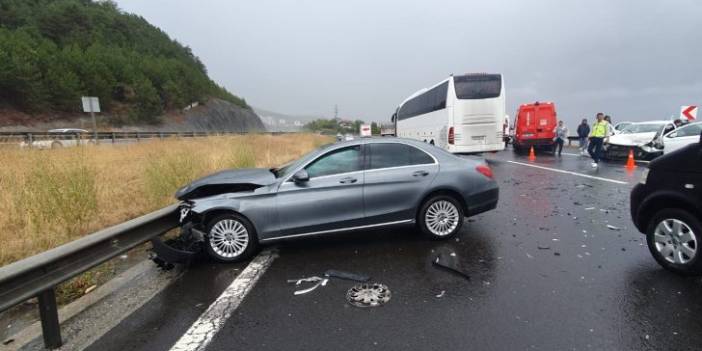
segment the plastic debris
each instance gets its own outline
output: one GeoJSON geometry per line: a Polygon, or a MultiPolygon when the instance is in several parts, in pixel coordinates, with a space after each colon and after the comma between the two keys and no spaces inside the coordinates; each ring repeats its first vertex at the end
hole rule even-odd
{"type": "MultiPolygon", "coordinates": [[[[308,282],[316,281],[316,283],[312,286],[308,288],[300,290],[295,291],[293,295],[300,295],[308,293],[316,289],[320,286],[326,286],[328,279],[324,278],[317,277],[315,276],[316,277],[305,278],[301,279],[296,282],[296,285],[300,285],[303,281],[308,282]]],[[[289,279],[288,282],[292,282],[289,279]]]]}
{"type": "Polygon", "coordinates": [[[611,225],[608,224],[607,227],[608,228],[611,230],[619,231],[620,229],[621,228],[611,225]]]}
{"type": "Polygon", "coordinates": [[[444,296],[445,294],[445,290],[443,290],[438,294],[437,293],[436,298],[440,298],[444,296]]]}
{"type": "Polygon", "coordinates": [[[325,272],[324,275],[325,277],[356,281],[360,282],[364,282],[369,281],[370,277],[366,275],[336,270],[330,269],[325,272]]]}
{"type": "Polygon", "coordinates": [[[91,292],[97,288],[97,285],[93,285],[89,287],[85,290],[85,292],[83,293],[87,294],[91,292]]]}
{"type": "Polygon", "coordinates": [[[440,261],[440,258],[437,256],[434,261],[431,262],[436,266],[453,273],[461,276],[468,280],[470,280],[470,275],[467,273],[462,271],[456,267],[445,263],[440,261]]]}
{"type": "Polygon", "coordinates": [[[585,208],[586,211],[590,211],[595,209],[595,207],[589,207],[585,208]]]}
{"type": "Polygon", "coordinates": [[[537,248],[540,250],[549,250],[550,248],[550,246],[544,246],[546,245],[542,246],[537,244],[537,248]]]}

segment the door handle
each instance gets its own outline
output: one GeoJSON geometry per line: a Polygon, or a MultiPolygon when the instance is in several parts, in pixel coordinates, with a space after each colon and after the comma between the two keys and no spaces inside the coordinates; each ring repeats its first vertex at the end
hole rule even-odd
{"type": "Polygon", "coordinates": [[[416,171],[411,174],[415,177],[423,176],[427,176],[429,173],[429,172],[422,170],[418,171],[416,171]]]}
{"type": "Polygon", "coordinates": [[[356,183],[357,181],[357,179],[352,177],[345,177],[340,180],[339,183],[345,184],[356,183]]]}

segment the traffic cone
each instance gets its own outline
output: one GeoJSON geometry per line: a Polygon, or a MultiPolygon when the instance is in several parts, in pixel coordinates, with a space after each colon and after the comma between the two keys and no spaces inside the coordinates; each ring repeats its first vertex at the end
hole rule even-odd
{"type": "Polygon", "coordinates": [[[629,156],[628,154],[628,159],[626,165],[626,169],[631,170],[632,170],[637,167],[635,163],[633,150],[630,149],[629,156]]]}
{"type": "Polygon", "coordinates": [[[536,157],[535,155],[534,148],[535,147],[531,146],[528,158],[531,161],[535,161],[536,157]]]}

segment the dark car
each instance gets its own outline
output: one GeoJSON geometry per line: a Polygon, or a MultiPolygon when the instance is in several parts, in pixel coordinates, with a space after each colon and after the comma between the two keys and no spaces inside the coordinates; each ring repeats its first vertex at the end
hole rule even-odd
{"type": "Polygon", "coordinates": [[[458,232],[465,218],[495,208],[498,200],[498,186],[489,167],[483,159],[458,157],[434,146],[419,141],[396,138],[363,138],[322,147],[287,165],[272,169],[237,169],[223,171],[195,181],[179,190],[175,196],[182,201],[181,224],[185,236],[203,243],[208,254],[216,260],[230,262],[244,259],[251,256],[258,244],[283,239],[329,234],[346,231],[413,223],[430,238],[439,239],[449,238],[458,232]]]}
{"type": "Polygon", "coordinates": [[[667,269],[684,274],[695,275],[702,274],[702,253],[698,248],[702,241],[702,134],[699,143],[691,144],[683,148],[660,157],[651,162],[640,183],[633,188],[630,199],[632,219],[638,230],[647,235],[648,246],[656,261],[667,269]]]}

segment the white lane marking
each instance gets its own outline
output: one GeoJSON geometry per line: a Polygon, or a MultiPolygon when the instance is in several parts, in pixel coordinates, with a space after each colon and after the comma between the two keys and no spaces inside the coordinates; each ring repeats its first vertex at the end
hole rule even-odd
{"type": "MultiPolygon", "coordinates": [[[[591,158],[590,157],[589,155],[574,154],[572,153],[565,153],[565,152],[561,154],[564,155],[581,157],[591,158]]],[[[647,164],[651,162],[650,161],[642,160],[635,160],[636,164],[637,163],[647,164]]]]}
{"type": "Polygon", "coordinates": [[[244,270],[239,275],[209,307],[178,341],[171,347],[171,351],[196,351],[204,350],[242,301],[277,256],[275,252],[266,250],[254,258],[244,270]]]}
{"type": "Polygon", "coordinates": [[[587,178],[619,184],[628,184],[627,182],[611,179],[600,177],[569,171],[546,167],[508,160],[506,162],[519,165],[531,167],[546,170],[560,173],[573,175],[587,178]]]}

